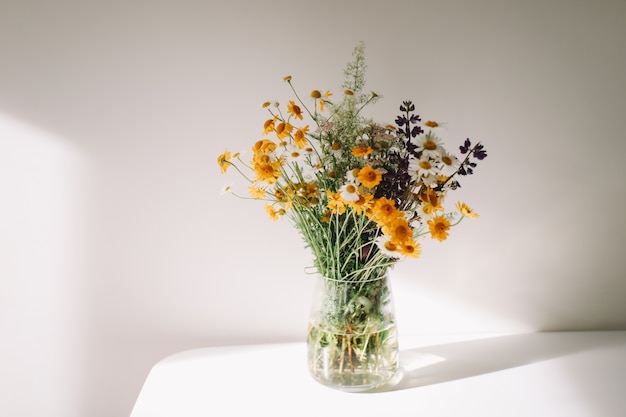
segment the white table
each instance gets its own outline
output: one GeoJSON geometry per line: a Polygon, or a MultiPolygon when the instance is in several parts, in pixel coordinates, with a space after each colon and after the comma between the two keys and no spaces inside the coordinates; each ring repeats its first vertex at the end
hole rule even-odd
{"type": "Polygon", "coordinates": [[[187,351],[166,358],[155,365],[149,374],[135,404],[131,417],[281,416],[352,417],[444,416],[517,417],[626,417],[626,331],[614,332],[571,332],[506,335],[437,335],[407,338],[401,335],[400,371],[394,384],[378,391],[365,393],[345,393],[322,386],[309,377],[306,361],[306,345],[302,343],[207,348],[187,351]]]}

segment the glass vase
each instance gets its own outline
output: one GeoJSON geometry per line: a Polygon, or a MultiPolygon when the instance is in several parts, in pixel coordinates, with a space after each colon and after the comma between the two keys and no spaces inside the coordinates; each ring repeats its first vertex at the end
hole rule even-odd
{"type": "Polygon", "coordinates": [[[393,299],[387,273],[376,279],[347,281],[327,278],[317,275],[307,340],[308,365],[312,377],[322,384],[343,391],[356,392],[369,390],[383,385],[391,381],[398,369],[398,342],[393,299]]]}

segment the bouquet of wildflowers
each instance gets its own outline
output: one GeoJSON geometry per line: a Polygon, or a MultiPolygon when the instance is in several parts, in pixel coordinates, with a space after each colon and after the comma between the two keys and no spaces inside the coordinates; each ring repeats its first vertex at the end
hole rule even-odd
{"type": "Polygon", "coordinates": [[[444,205],[447,194],[460,187],[460,177],[473,174],[478,162],[487,156],[484,146],[466,139],[460,147],[461,159],[447,151],[438,135],[439,124],[431,120],[422,120],[411,101],[403,101],[394,124],[380,124],[364,116],[362,110],[379,99],[378,94],[364,91],[364,47],[362,43],[355,48],[352,61],[346,67],[341,100],[336,100],[331,92],[312,91],[306,103],[302,100],[293,85],[291,75],[284,78],[295,96],[284,108],[278,103],[263,103],[269,114],[262,131],[263,138],[253,143],[251,160],[243,161],[240,153],[226,152],[219,156],[218,163],[223,173],[233,166],[249,183],[249,198],[263,201],[271,219],[287,218],[293,223],[312,252],[315,270],[324,278],[322,293],[309,327],[308,337],[309,365],[312,375],[319,381],[329,385],[358,389],[377,386],[389,380],[397,368],[397,336],[391,305],[390,290],[384,277],[388,269],[404,258],[416,258],[421,254],[420,237],[427,236],[442,242],[448,237],[450,229],[464,218],[478,216],[465,203],[457,202],[455,211],[447,212],[444,205]]]}
{"type": "Polygon", "coordinates": [[[380,98],[376,93],[364,91],[365,57],[362,43],[355,48],[352,61],[346,67],[341,100],[336,101],[332,92],[312,91],[306,104],[293,86],[291,75],[284,78],[294,93],[294,97],[284,109],[279,103],[263,103],[270,116],[264,124],[263,137],[252,146],[252,160],[243,162],[239,153],[226,152],[219,156],[218,163],[223,173],[232,166],[249,181],[249,198],[265,201],[265,208],[272,219],[287,217],[301,234],[313,254],[315,270],[325,277],[346,280],[365,280],[380,276],[390,267],[404,258],[416,258],[421,254],[420,237],[427,235],[439,241],[446,240],[450,229],[464,218],[478,216],[465,203],[457,202],[455,212],[446,212],[444,202],[448,193],[460,187],[460,177],[472,174],[478,162],[487,156],[483,145],[466,139],[460,147],[461,159],[446,150],[437,132],[440,125],[433,120],[422,120],[411,101],[404,101],[394,124],[380,124],[362,116],[362,110],[380,98]]]}

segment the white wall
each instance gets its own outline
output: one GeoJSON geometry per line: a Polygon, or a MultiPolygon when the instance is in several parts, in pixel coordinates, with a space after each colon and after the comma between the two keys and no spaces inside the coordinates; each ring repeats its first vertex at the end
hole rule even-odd
{"type": "Polygon", "coordinates": [[[359,39],[367,42],[368,86],[384,96],[370,112],[378,120],[393,121],[400,101],[413,98],[422,116],[448,121],[447,142],[450,147],[468,137],[485,142],[490,155],[457,194],[481,214],[479,221],[464,223],[446,243],[425,242],[422,260],[404,262],[393,273],[401,332],[504,331],[594,329],[626,329],[625,226],[621,219],[625,188],[623,116],[626,112],[626,3],[619,1],[325,1],[144,1],[3,1],[0,5],[0,146],[2,210],[0,241],[0,416],[127,416],[151,365],[170,353],[199,346],[303,340],[311,285],[302,268],[310,263],[297,234],[287,223],[271,223],[260,205],[219,195],[222,184],[238,180],[220,175],[215,158],[226,149],[245,150],[257,139],[266,113],[259,109],[262,101],[290,99],[282,77],[290,73],[299,89],[339,89],[345,64],[359,39]]]}

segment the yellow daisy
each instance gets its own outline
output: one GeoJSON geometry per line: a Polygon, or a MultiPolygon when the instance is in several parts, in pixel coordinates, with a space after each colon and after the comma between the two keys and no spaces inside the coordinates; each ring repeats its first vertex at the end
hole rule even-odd
{"type": "Polygon", "coordinates": [[[289,136],[290,136],[290,134],[293,130],[293,126],[290,124],[286,122],[282,122],[276,126],[275,131],[276,134],[279,139],[283,139],[289,136]]]}
{"type": "Polygon", "coordinates": [[[428,224],[431,235],[432,238],[440,241],[444,241],[448,237],[450,226],[450,222],[446,217],[442,216],[438,216],[428,221],[428,224]]]}
{"type": "Polygon", "coordinates": [[[357,215],[363,214],[369,210],[371,206],[371,202],[373,199],[373,195],[368,193],[369,194],[359,195],[358,200],[352,202],[348,202],[348,204],[357,215]]]}
{"type": "Polygon", "coordinates": [[[415,258],[418,258],[421,254],[421,248],[419,243],[414,242],[411,240],[410,242],[403,245],[399,248],[400,253],[404,256],[415,258]]]}
{"type": "Polygon", "coordinates": [[[289,101],[288,106],[288,110],[289,114],[301,120],[303,119],[301,108],[297,105],[296,105],[294,101],[289,101]]]}
{"type": "Polygon", "coordinates": [[[370,166],[364,166],[358,173],[357,179],[366,187],[369,188],[373,188],[381,182],[382,178],[382,174],[370,166]]]}
{"type": "Polygon", "coordinates": [[[402,216],[403,217],[398,216],[391,222],[383,227],[383,233],[391,237],[391,241],[397,244],[401,245],[407,243],[412,237],[413,233],[406,219],[402,216]]]}
{"type": "Polygon", "coordinates": [[[361,147],[353,148],[352,151],[352,155],[356,157],[360,157],[368,155],[372,153],[373,149],[372,148],[368,146],[369,147],[361,147]]]}
{"type": "Polygon", "coordinates": [[[257,199],[261,199],[266,196],[265,195],[266,192],[265,189],[253,185],[248,187],[248,192],[251,197],[257,199]]]}
{"type": "Polygon", "coordinates": [[[275,118],[266,120],[264,124],[264,130],[263,135],[266,135],[271,132],[274,131],[275,127],[276,116],[275,118]]]}
{"type": "Polygon", "coordinates": [[[332,193],[329,189],[327,192],[328,197],[328,201],[327,206],[332,213],[339,214],[343,214],[346,210],[346,206],[339,193],[332,193]]]}
{"type": "Polygon", "coordinates": [[[457,202],[456,206],[458,210],[462,215],[466,217],[475,219],[479,217],[479,215],[475,212],[468,206],[464,203],[463,203],[459,202],[457,202]]]}
{"type": "Polygon", "coordinates": [[[271,220],[277,221],[279,217],[278,218],[278,213],[274,208],[272,205],[266,204],[265,207],[266,212],[269,214],[271,220]]]}
{"type": "Polygon", "coordinates": [[[218,164],[220,168],[221,173],[225,173],[230,165],[232,164],[229,162],[231,158],[231,153],[228,151],[226,151],[220,155],[217,159],[218,164]]]}
{"type": "Polygon", "coordinates": [[[294,142],[295,146],[301,149],[306,147],[307,145],[306,135],[308,132],[309,128],[308,124],[302,128],[299,128],[294,135],[294,142]]]}
{"type": "Polygon", "coordinates": [[[397,217],[403,214],[395,207],[395,203],[393,200],[383,197],[374,202],[371,211],[371,216],[377,223],[382,225],[390,223],[397,217]]]}

